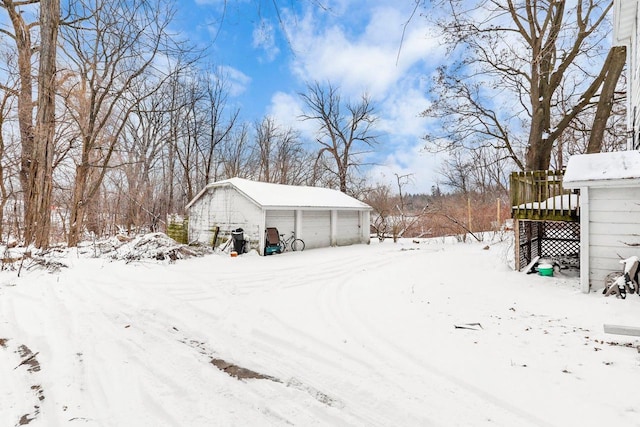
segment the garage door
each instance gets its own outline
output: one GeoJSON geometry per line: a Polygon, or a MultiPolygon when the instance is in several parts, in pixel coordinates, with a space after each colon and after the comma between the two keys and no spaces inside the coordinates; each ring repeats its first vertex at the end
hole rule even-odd
{"type": "Polygon", "coordinates": [[[272,211],[267,211],[266,214],[266,222],[265,220],[266,227],[273,227],[277,228],[280,234],[285,234],[285,236],[289,236],[291,232],[295,230],[295,211],[291,210],[276,210],[272,211]]]}
{"type": "Polygon", "coordinates": [[[337,218],[337,243],[339,246],[348,245],[359,243],[361,230],[360,225],[360,215],[358,211],[338,211],[337,218]]]}
{"type": "Polygon", "coordinates": [[[301,236],[305,242],[305,247],[308,249],[313,248],[326,247],[330,246],[331,216],[330,211],[302,211],[302,219],[301,236]]]}

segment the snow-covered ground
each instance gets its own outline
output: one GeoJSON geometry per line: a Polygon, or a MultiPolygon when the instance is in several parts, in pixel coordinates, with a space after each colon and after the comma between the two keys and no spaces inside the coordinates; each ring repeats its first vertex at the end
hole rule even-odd
{"type": "Polygon", "coordinates": [[[640,425],[640,357],[637,337],[604,334],[603,324],[640,326],[640,297],[631,294],[624,300],[579,292],[578,278],[558,274],[553,278],[514,272],[507,266],[508,243],[453,243],[437,239],[415,243],[406,241],[313,250],[262,257],[250,253],[236,258],[218,254],[177,260],[114,260],[67,253],[60,261],[70,266],[53,273],[39,269],[0,272],[0,426],[289,426],[545,426],[625,426],[640,425]]]}

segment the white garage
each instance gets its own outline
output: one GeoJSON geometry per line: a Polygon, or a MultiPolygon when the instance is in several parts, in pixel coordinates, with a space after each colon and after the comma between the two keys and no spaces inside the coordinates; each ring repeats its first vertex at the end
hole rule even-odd
{"type": "Polygon", "coordinates": [[[189,238],[189,242],[199,242],[206,245],[212,245],[215,230],[219,229],[221,235],[230,235],[233,230],[242,228],[245,240],[261,254],[264,254],[266,228],[275,227],[287,237],[293,232],[304,241],[307,249],[363,243],[369,243],[369,224],[371,207],[364,203],[339,191],[317,187],[285,185],[259,182],[238,178],[232,178],[227,180],[211,183],[198,193],[187,206],[189,238]]]}

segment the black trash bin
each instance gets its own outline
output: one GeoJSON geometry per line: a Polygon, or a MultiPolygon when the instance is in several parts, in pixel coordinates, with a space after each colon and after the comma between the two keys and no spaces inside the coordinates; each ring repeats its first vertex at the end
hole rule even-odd
{"type": "Polygon", "coordinates": [[[238,253],[239,254],[243,254],[244,252],[245,246],[245,242],[242,228],[237,228],[239,229],[232,230],[231,234],[233,241],[234,247],[234,251],[238,253]]]}

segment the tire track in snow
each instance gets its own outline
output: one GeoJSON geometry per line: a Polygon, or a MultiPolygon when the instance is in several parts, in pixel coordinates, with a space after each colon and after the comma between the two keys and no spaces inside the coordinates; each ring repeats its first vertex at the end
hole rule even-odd
{"type": "MultiPolygon", "coordinates": [[[[125,329],[125,325],[135,317],[140,325],[148,330],[148,336],[154,334],[153,321],[141,321],[152,317],[137,313],[133,305],[120,305],[121,301],[105,291],[99,292],[96,284],[80,283],[68,277],[63,285],[44,283],[38,286],[43,298],[28,298],[28,305],[35,307],[33,313],[23,312],[20,318],[32,318],[31,323],[43,328],[37,331],[39,336],[64,341],[48,347],[65,350],[56,354],[48,354],[44,370],[54,383],[54,388],[66,396],[64,401],[56,398],[55,393],[49,393],[56,402],[55,408],[49,412],[48,425],[57,425],[56,420],[82,419],[88,422],[97,419],[103,420],[102,425],[123,425],[114,420],[114,408],[126,409],[127,405],[126,390],[128,386],[140,386],[139,375],[154,382],[147,394],[156,396],[155,390],[169,389],[185,395],[186,389],[179,387],[163,364],[154,365],[155,358],[164,359],[167,348],[147,352],[136,342],[145,338],[142,333],[137,335],[129,328],[125,329]],[[47,314],[47,318],[38,318],[37,311],[47,314]],[[136,355],[147,353],[148,359],[136,355]],[[113,358],[113,354],[125,356],[113,358]]],[[[171,425],[171,417],[164,415],[150,418],[149,425],[171,425]]],[[[162,343],[166,341],[160,332],[147,341],[162,343]]],[[[24,328],[20,334],[27,337],[34,334],[33,328],[24,328]]],[[[119,288],[112,286],[111,292],[120,292],[119,288]]],[[[146,403],[151,402],[147,397],[138,401],[146,403]]],[[[160,406],[167,402],[157,401],[160,406]]],[[[173,425],[179,425],[176,419],[173,425]]]]}
{"type": "MultiPolygon", "coordinates": [[[[173,345],[178,345],[182,349],[190,348],[189,357],[197,364],[206,366],[213,378],[217,375],[222,375],[210,364],[211,356],[217,352],[204,350],[208,347],[204,342],[198,342],[196,354],[192,350],[195,346],[184,346],[187,337],[195,337],[195,334],[187,332],[188,328],[171,316],[164,316],[160,319],[155,318],[153,309],[148,308],[143,310],[138,310],[136,315],[125,320],[133,325],[127,331],[132,332],[142,328],[147,336],[146,341],[150,338],[154,341],[166,341],[167,331],[172,329],[176,333],[170,337],[172,342],[163,344],[169,348],[173,345]],[[178,325],[178,327],[172,327],[168,325],[178,325]]],[[[235,400],[241,401],[247,398],[247,394],[253,396],[246,401],[281,400],[282,387],[297,389],[317,400],[321,400],[317,392],[315,397],[313,390],[304,385],[289,383],[283,380],[284,385],[266,387],[260,386],[245,385],[241,387],[241,395],[236,391],[232,392],[235,400]]],[[[312,410],[308,410],[306,405],[293,405],[287,401],[286,405],[279,410],[272,408],[265,410],[253,407],[247,408],[270,418],[274,417],[281,422],[288,422],[290,418],[294,420],[296,425],[313,425],[317,417],[312,410]]],[[[157,306],[162,307],[168,306],[167,300],[177,302],[170,297],[157,294],[146,299],[147,307],[157,306]]],[[[96,287],[92,289],[95,295],[91,299],[105,301],[115,298],[102,288],[96,287]]],[[[119,312],[130,311],[127,307],[133,307],[140,296],[131,295],[127,302],[120,301],[119,312]]],[[[117,301],[105,303],[105,307],[114,305],[117,301]]],[[[126,353],[141,354],[130,350],[122,349],[126,353]]],[[[149,372],[155,376],[155,371],[150,368],[149,372]]],[[[157,400],[152,400],[150,404],[155,405],[157,400]]],[[[144,292],[144,289],[138,289],[137,292],[144,292]]],[[[141,364],[132,362],[134,366],[141,364]]],[[[315,405],[323,406],[319,402],[315,405]]]]}
{"type": "MultiPolygon", "coordinates": [[[[313,354],[313,348],[324,345],[322,341],[310,341],[303,330],[298,331],[267,306],[260,310],[261,325],[254,325],[251,334],[254,340],[248,349],[261,362],[259,366],[272,366],[270,370],[258,369],[258,371],[284,379],[289,378],[294,381],[299,381],[314,390],[322,391],[333,399],[342,400],[332,391],[334,384],[314,381],[313,366],[295,366],[293,372],[285,367],[279,367],[283,360],[291,359],[292,352],[302,355],[304,359],[313,361],[310,365],[318,364],[317,354],[313,354]],[[290,334],[296,337],[296,343],[288,342],[269,332],[274,326],[285,329],[285,336],[290,334]],[[305,347],[309,347],[312,353],[305,353],[305,347]]],[[[275,266],[278,276],[285,276],[287,280],[283,280],[273,283],[257,280],[257,278],[270,277],[268,271],[246,272],[246,281],[265,284],[259,287],[248,287],[255,293],[271,293],[308,285],[307,277],[313,277],[313,282],[321,281],[326,282],[344,279],[344,264],[361,257],[354,255],[349,257],[340,256],[338,266],[335,259],[330,259],[318,264],[314,257],[305,262],[296,263],[294,267],[282,272],[275,266]]],[[[383,257],[373,256],[367,259],[366,267],[383,264],[391,264],[394,258],[387,255],[383,257]]],[[[350,354],[338,346],[326,346],[319,353],[331,352],[339,357],[351,358],[350,354]]],[[[365,424],[375,425],[380,423],[376,416],[371,417],[360,414],[359,418],[352,418],[354,425],[361,425],[365,419],[365,424]]],[[[216,274],[216,280],[225,281],[231,276],[238,280],[239,276],[233,271],[216,274]]],[[[335,368],[335,361],[325,357],[323,365],[335,368]]],[[[189,298],[193,298],[198,293],[189,291],[189,298]]],[[[201,297],[207,298],[207,294],[203,293],[201,297]]],[[[362,361],[354,360],[360,366],[362,361]]],[[[396,256],[402,256],[400,252],[396,256]]]]}
{"type": "MultiPolygon", "coordinates": [[[[135,355],[141,348],[134,343],[128,341],[123,328],[127,319],[125,314],[120,310],[113,311],[108,307],[116,307],[113,303],[116,299],[105,293],[95,292],[95,284],[81,283],[71,276],[64,279],[65,284],[42,284],[43,298],[39,303],[45,313],[51,316],[47,321],[52,327],[44,330],[43,334],[65,342],[50,346],[64,351],[50,355],[50,375],[60,380],[70,381],[64,388],[60,385],[54,388],[66,399],[54,396],[56,405],[53,410],[59,420],[79,419],[121,426],[120,414],[113,409],[118,407],[120,411],[131,404],[127,401],[127,389],[134,387],[139,376],[150,369],[145,363],[137,363],[135,369],[131,369],[131,360],[125,360],[123,355],[135,355]]],[[[165,377],[162,382],[171,384],[170,377],[165,377]]],[[[162,421],[164,417],[159,417],[156,421],[162,421]]]]}
{"type": "MultiPolygon", "coordinates": [[[[294,375],[306,384],[311,384],[314,388],[323,390],[346,405],[341,411],[356,425],[395,425],[398,420],[397,414],[385,418],[374,410],[382,403],[373,401],[368,407],[358,408],[358,397],[369,392],[359,384],[350,379],[357,372],[358,378],[375,375],[374,367],[362,354],[358,357],[353,355],[353,345],[345,345],[343,340],[338,338],[329,340],[313,336],[309,331],[297,328],[281,317],[277,311],[264,309],[263,314],[264,323],[252,332],[265,349],[272,348],[273,359],[304,361],[304,366],[288,367],[290,375],[292,368],[298,368],[294,375]],[[294,338],[294,342],[282,339],[266,329],[273,328],[277,331],[282,331],[281,335],[294,338]],[[336,384],[340,384],[339,390],[350,390],[335,392],[336,384]],[[332,372],[331,378],[326,378],[326,372],[332,372]]],[[[342,284],[347,283],[361,271],[352,271],[345,275],[342,264],[350,261],[343,258],[338,266],[332,260],[319,264],[315,263],[312,271],[305,267],[295,269],[287,273],[290,277],[297,277],[295,281],[301,282],[300,272],[313,276],[315,283],[321,282],[319,293],[337,283],[342,284]]],[[[326,314],[325,305],[320,305],[321,309],[317,315],[319,320],[332,330],[330,336],[339,336],[340,327],[335,317],[326,314]]],[[[387,256],[383,258],[371,257],[364,267],[368,269],[374,266],[387,266],[393,263],[395,257],[387,256]]],[[[314,316],[315,312],[310,312],[308,316],[314,316]]]]}
{"type": "MultiPolygon", "coordinates": [[[[422,401],[418,402],[418,410],[423,411],[428,405],[428,396],[432,395],[439,405],[450,403],[450,407],[442,407],[432,408],[432,413],[454,413],[463,414],[475,424],[483,422],[480,415],[488,404],[497,408],[505,415],[500,419],[484,420],[487,424],[510,425],[527,425],[543,426],[549,424],[533,414],[515,406],[450,373],[446,372],[423,359],[419,359],[410,352],[405,350],[382,334],[377,333],[377,328],[368,318],[358,313],[360,299],[355,289],[342,282],[326,288],[323,300],[331,315],[341,319],[341,323],[350,327],[349,333],[370,351],[371,358],[397,371],[397,366],[404,366],[403,370],[419,384],[427,388],[428,393],[422,401]],[[450,394],[452,399],[443,400],[434,397],[450,394]]],[[[395,382],[391,379],[386,379],[388,385],[393,387],[406,395],[407,401],[414,395],[410,390],[404,390],[408,378],[403,378],[401,382],[395,382]]],[[[407,263],[424,263],[420,253],[414,253],[409,260],[401,260],[407,263]]],[[[440,421],[436,414],[432,420],[439,424],[451,419],[448,415],[440,421]]],[[[406,412],[404,408],[397,408],[400,413],[406,412]]],[[[409,419],[410,424],[420,419],[409,419]]],[[[403,269],[401,265],[395,268],[403,269]]],[[[493,413],[500,413],[495,411],[489,411],[493,413]]]]}
{"type": "MultiPolygon", "coordinates": [[[[493,404],[500,406],[502,402],[496,401],[493,397],[454,377],[447,377],[446,373],[415,358],[409,353],[394,350],[395,342],[381,340],[366,320],[353,315],[352,307],[357,307],[357,302],[351,301],[352,297],[346,291],[348,282],[356,273],[344,276],[343,269],[333,267],[331,261],[317,266],[312,271],[309,265],[301,264],[284,275],[293,279],[287,282],[279,281],[276,288],[284,289],[297,286],[305,285],[304,276],[313,275],[315,279],[319,277],[325,282],[319,300],[324,301],[325,315],[326,319],[341,319],[336,324],[351,325],[351,330],[346,336],[352,336],[351,341],[358,342],[371,353],[369,359],[388,366],[405,363],[417,371],[425,371],[437,379],[430,378],[429,387],[433,389],[435,384],[439,384],[441,393],[464,392],[472,396],[465,396],[461,399],[473,400],[475,395],[483,400],[494,400],[493,404]]],[[[265,349],[286,345],[267,333],[261,333],[257,328],[253,335],[261,338],[265,349]]],[[[381,268],[383,264],[391,264],[398,257],[387,257],[383,260],[372,257],[367,267],[381,268]]],[[[344,352],[336,345],[327,342],[321,352],[332,351],[336,354],[349,354],[344,352]]],[[[324,341],[306,338],[308,347],[313,348],[324,341]]],[[[276,313],[266,311],[263,317],[267,318],[272,317],[268,322],[275,322],[278,317],[276,313]]],[[[286,331],[297,335],[301,340],[305,339],[303,330],[295,332],[290,328],[286,331]]],[[[309,382],[319,389],[323,389],[322,385],[313,383],[308,376],[302,380],[309,382]]],[[[395,384],[391,381],[392,386],[398,387],[399,392],[403,392],[402,384],[395,384]]],[[[529,414],[518,414],[525,419],[529,418],[529,414]]],[[[286,326],[285,321],[280,320],[280,327],[286,326]]],[[[459,410],[458,405],[452,405],[452,410],[459,410]]],[[[518,412],[518,408],[507,408],[513,412],[518,412]]],[[[401,258],[406,258],[409,254],[404,252],[401,258]]],[[[331,360],[326,360],[322,363],[331,364],[331,360]]],[[[405,395],[411,392],[404,391],[405,395]]],[[[226,280],[224,275],[220,278],[226,280]]]]}
{"type": "MultiPolygon", "coordinates": [[[[335,280],[318,289],[317,305],[323,318],[327,324],[332,326],[333,333],[342,336],[346,345],[346,350],[356,358],[355,365],[348,365],[343,368],[351,385],[346,387],[353,390],[354,394],[357,398],[351,401],[352,412],[366,420],[368,424],[377,426],[400,425],[433,425],[433,421],[423,414],[410,414],[403,408],[392,406],[386,399],[387,395],[400,393],[405,394],[407,399],[412,399],[412,394],[404,392],[402,387],[385,374],[390,371],[395,370],[395,362],[379,355],[379,343],[371,340],[362,333],[367,332],[351,315],[352,307],[345,303],[345,295],[354,285],[361,280],[360,272],[354,272],[339,280],[335,280]],[[376,388],[379,383],[385,383],[385,396],[380,396],[368,390],[376,388]],[[360,396],[369,394],[369,398],[363,400],[360,396]],[[363,373],[359,371],[362,367],[366,368],[363,373]]],[[[396,262],[395,258],[392,262],[373,262],[367,271],[387,271],[392,263],[396,262]]]]}

